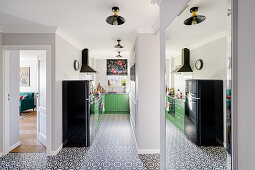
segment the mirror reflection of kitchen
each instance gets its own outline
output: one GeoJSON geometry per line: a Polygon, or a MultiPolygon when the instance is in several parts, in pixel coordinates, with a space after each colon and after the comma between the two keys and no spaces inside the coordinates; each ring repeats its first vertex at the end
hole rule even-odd
{"type": "Polygon", "coordinates": [[[166,169],[231,169],[231,8],[230,0],[193,0],[173,21],[166,30],[166,169]]]}

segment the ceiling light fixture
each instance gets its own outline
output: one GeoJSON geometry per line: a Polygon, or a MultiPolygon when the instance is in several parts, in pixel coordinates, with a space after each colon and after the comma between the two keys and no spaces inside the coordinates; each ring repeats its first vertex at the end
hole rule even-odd
{"type": "Polygon", "coordinates": [[[125,19],[123,17],[119,16],[118,15],[119,8],[117,7],[112,7],[112,12],[113,10],[114,14],[115,15],[109,16],[106,18],[106,22],[111,25],[121,25],[125,23],[125,19]]]}
{"type": "Polygon", "coordinates": [[[119,51],[117,56],[115,57],[119,57],[119,58],[123,56],[120,55],[120,51],[119,51]]]}
{"type": "Polygon", "coordinates": [[[116,48],[125,48],[121,45],[120,44],[121,40],[117,40],[118,44],[113,47],[116,48]]]}
{"type": "Polygon", "coordinates": [[[198,11],[198,7],[194,7],[190,9],[190,13],[192,13],[192,16],[184,21],[184,24],[187,25],[194,25],[198,24],[202,22],[206,19],[206,17],[202,15],[197,15],[196,12],[198,11]]]}

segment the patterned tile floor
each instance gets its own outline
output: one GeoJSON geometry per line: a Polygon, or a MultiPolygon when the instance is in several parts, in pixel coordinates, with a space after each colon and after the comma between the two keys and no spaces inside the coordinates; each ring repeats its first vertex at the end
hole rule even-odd
{"type": "Polygon", "coordinates": [[[199,147],[194,144],[188,140],[184,134],[174,125],[167,119],[166,122],[166,130],[167,134],[166,138],[167,142],[166,151],[166,164],[167,170],[186,170],[190,169],[195,170],[202,170],[200,169],[209,170],[226,170],[224,169],[231,170],[231,158],[229,154],[227,154],[225,147],[199,147]]]}
{"type": "Polygon", "coordinates": [[[89,169],[98,170],[102,169],[109,170],[107,169],[117,170],[121,169],[126,170],[133,169],[131,170],[142,169],[150,169],[152,170],[159,169],[159,154],[151,155],[137,155],[133,136],[129,120],[129,115],[125,114],[120,115],[112,114],[105,115],[99,128],[97,134],[93,143],[90,148],[66,148],[62,149],[58,155],[52,157],[48,157],[43,153],[10,153],[4,157],[0,158],[0,169],[89,169]]]}

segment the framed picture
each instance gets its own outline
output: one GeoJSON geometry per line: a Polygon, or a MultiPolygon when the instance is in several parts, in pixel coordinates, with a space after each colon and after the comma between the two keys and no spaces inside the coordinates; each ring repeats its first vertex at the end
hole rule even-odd
{"type": "Polygon", "coordinates": [[[30,67],[21,67],[20,70],[20,87],[30,87],[30,67]]]}
{"type": "Polygon", "coordinates": [[[127,72],[127,67],[128,67],[127,63],[127,59],[107,59],[107,75],[125,75],[129,74],[127,72]]]}

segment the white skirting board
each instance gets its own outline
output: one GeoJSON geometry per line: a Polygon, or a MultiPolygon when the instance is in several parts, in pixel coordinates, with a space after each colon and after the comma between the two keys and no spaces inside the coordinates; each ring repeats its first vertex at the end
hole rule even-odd
{"type": "Polygon", "coordinates": [[[160,149],[138,149],[138,154],[159,154],[160,153],[160,149]]]}
{"type": "Polygon", "coordinates": [[[17,143],[9,147],[9,152],[14,149],[20,145],[21,145],[21,142],[19,140],[17,143]]]}
{"type": "Polygon", "coordinates": [[[61,144],[57,150],[53,151],[51,151],[49,155],[46,156],[53,156],[57,155],[60,151],[62,149],[63,145],[61,144]]]}

